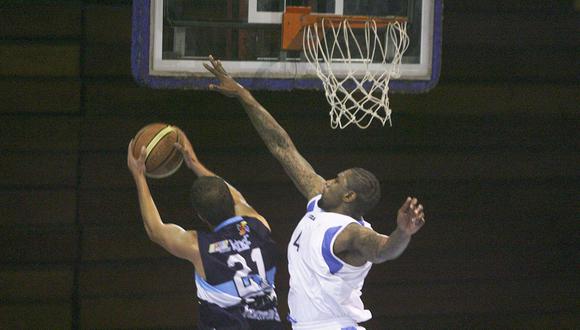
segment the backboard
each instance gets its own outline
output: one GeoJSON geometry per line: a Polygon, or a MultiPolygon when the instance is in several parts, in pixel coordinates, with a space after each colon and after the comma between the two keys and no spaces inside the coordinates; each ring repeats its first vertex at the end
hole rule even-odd
{"type": "MultiPolygon", "coordinates": [[[[182,88],[205,89],[213,78],[202,65],[210,54],[221,60],[226,70],[244,86],[251,89],[283,90],[292,89],[322,89],[322,84],[301,51],[288,51],[281,49],[282,27],[282,15],[286,6],[310,6],[313,12],[338,15],[390,16],[402,16],[407,18],[407,32],[411,41],[402,61],[400,78],[390,81],[390,90],[397,92],[424,92],[435,86],[439,78],[441,55],[442,0],[134,0],[133,8],[132,72],[137,81],[154,88],[182,88]]],[[[384,70],[379,65],[376,70],[384,70]]]]}

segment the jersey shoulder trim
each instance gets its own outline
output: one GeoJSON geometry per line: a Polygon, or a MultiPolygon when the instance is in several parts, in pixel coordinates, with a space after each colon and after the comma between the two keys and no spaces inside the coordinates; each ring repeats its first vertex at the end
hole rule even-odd
{"type": "Polygon", "coordinates": [[[216,232],[225,227],[233,223],[239,222],[239,221],[243,220],[243,217],[241,216],[234,216],[234,217],[227,219],[222,222],[213,229],[214,232],[216,232]]]}
{"type": "Polygon", "coordinates": [[[321,198],[321,195],[318,195],[314,197],[308,202],[306,211],[308,212],[312,212],[316,210],[316,209],[320,209],[318,206],[318,202],[321,198]]]}
{"type": "Polygon", "coordinates": [[[342,268],[343,264],[334,254],[332,250],[333,245],[335,237],[336,237],[338,232],[344,227],[342,226],[337,226],[329,228],[325,231],[323,240],[322,245],[322,255],[324,260],[328,267],[331,274],[335,274],[342,268]]]}

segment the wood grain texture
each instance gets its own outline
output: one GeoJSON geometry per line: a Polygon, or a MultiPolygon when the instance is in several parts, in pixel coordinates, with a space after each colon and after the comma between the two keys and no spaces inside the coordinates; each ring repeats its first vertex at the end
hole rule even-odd
{"type": "Polygon", "coordinates": [[[19,152],[7,152],[2,155],[3,165],[3,170],[0,175],[0,185],[17,186],[27,186],[50,185],[62,187],[71,187],[75,185],[77,180],[77,162],[79,155],[76,153],[55,153],[44,151],[39,151],[23,153],[19,152]]]}
{"type": "Polygon", "coordinates": [[[27,151],[31,153],[36,152],[77,152],[79,148],[79,132],[81,128],[81,121],[77,118],[66,116],[54,116],[48,117],[40,116],[36,117],[32,116],[27,117],[19,116],[3,116],[0,122],[0,130],[7,132],[0,141],[0,148],[6,151],[27,151]]]}
{"type": "Polygon", "coordinates": [[[77,215],[77,197],[75,189],[70,188],[66,189],[47,189],[43,190],[39,189],[12,190],[0,191],[0,219],[0,225],[21,226],[30,226],[48,224],[73,225],[75,223],[77,215]]]}
{"type": "Polygon", "coordinates": [[[52,44],[36,43],[14,44],[0,44],[0,76],[33,77],[52,77],[65,78],[78,77],[80,72],[79,61],[79,56],[80,48],[78,43],[74,42],[70,44],[52,44]]]}
{"type": "Polygon", "coordinates": [[[37,300],[54,301],[68,301],[73,291],[73,271],[72,267],[48,267],[4,267],[0,273],[0,289],[4,302],[8,301],[17,302],[28,302],[37,300]]]}
{"type": "Polygon", "coordinates": [[[4,328],[29,328],[27,329],[38,328],[65,329],[71,327],[72,319],[71,309],[69,303],[48,303],[38,302],[34,304],[0,304],[0,322],[4,328]]]}
{"type": "Polygon", "coordinates": [[[57,113],[64,114],[74,114],[80,112],[80,99],[81,83],[78,81],[43,79],[30,80],[26,79],[16,79],[8,81],[0,81],[0,90],[5,91],[3,94],[3,101],[0,107],[0,114],[53,114],[57,113]]]}
{"type": "Polygon", "coordinates": [[[0,36],[7,38],[79,38],[81,34],[81,4],[77,2],[48,2],[40,3],[31,1],[27,3],[22,1],[15,1],[3,3],[0,13],[3,23],[0,27],[0,36]]]}
{"type": "Polygon", "coordinates": [[[84,299],[80,302],[84,307],[81,311],[81,328],[171,328],[193,328],[195,325],[197,303],[194,298],[194,294],[193,290],[184,289],[184,292],[178,295],[168,295],[160,297],[137,297],[115,298],[84,299]]]}
{"type": "Polygon", "coordinates": [[[96,2],[85,7],[86,23],[86,40],[88,44],[103,43],[111,44],[112,43],[123,43],[131,39],[131,32],[132,6],[128,4],[118,3],[113,5],[105,4],[100,4],[96,2]],[[114,30],[106,26],[115,26],[114,30]]]}
{"type": "MultiPolygon", "coordinates": [[[[394,126],[385,131],[396,129],[406,114],[425,116],[463,115],[476,116],[502,115],[507,116],[519,115],[540,117],[565,113],[577,116],[576,102],[580,102],[580,98],[577,85],[557,85],[546,82],[535,84],[482,83],[475,80],[462,83],[441,82],[435,89],[426,94],[392,94],[391,99],[394,126]]],[[[248,120],[241,106],[237,101],[218,94],[198,91],[171,91],[140,88],[130,81],[100,82],[87,83],[87,113],[98,115],[126,116],[138,120],[149,117],[168,118],[188,118],[192,121],[214,119],[218,120],[231,119],[248,120]]],[[[291,92],[254,92],[256,99],[278,119],[300,120],[304,123],[310,119],[325,122],[318,127],[330,130],[328,114],[329,106],[326,102],[323,94],[317,91],[293,91],[291,92]],[[279,102],[280,99],[307,100],[305,104],[296,105],[291,102],[279,102]]]]}
{"type": "Polygon", "coordinates": [[[23,265],[39,263],[53,264],[57,263],[64,264],[70,264],[76,260],[79,252],[77,249],[78,243],[78,232],[73,228],[65,226],[23,226],[19,227],[4,227],[0,228],[0,263],[6,263],[23,265]]]}
{"type": "MultiPolygon", "coordinates": [[[[467,152],[417,152],[409,151],[394,153],[389,151],[368,153],[363,151],[347,153],[337,152],[302,153],[323,177],[331,178],[340,171],[356,166],[365,168],[374,173],[379,180],[394,181],[425,180],[506,180],[541,179],[575,176],[577,172],[576,164],[580,161],[579,155],[557,152],[490,151],[477,153],[467,152]]],[[[203,162],[217,173],[222,173],[235,182],[253,182],[263,184],[277,184],[289,181],[281,167],[270,155],[259,153],[235,157],[230,153],[223,152],[205,156],[203,162]]],[[[131,176],[125,168],[126,154],[109,154],[105,157],[96,153],[86,153],[81,160],[81,188],[127,188],[133,185],[131,176]]],[[[152,186],[189,186],[194,178],[193,174],[184,167],[172,176],[161,180],[148,180],[152,186]]]]}
{"type": "MultiPolygon", "coordinates": [[[[392,94],[393,127],[337,131],[329,129],[328,106],[322,91],[252,91],[256,98],[279,120],[314,167],[327,179],[349,166],[361,166],[374,171],[381,181],[383,196],[378,206],[366,217],[378,232],[389,234],[395,227],[395,212],[407,195],[418,196],[426,208],[428,223],[413,239],[407,251],[397,260],[374,266],[365,282],[363,299],[375,316],[365,326],[370,329],[457,328],[512,328],[531,329],[578,328],[577,234],[579,163],[578,14],[571,1],[494,1],[446,1],[443,24],[442,67],[440,83],[427,94],[392,94]]],[[[0,328],[194,328],[197,319],[193,268],[150,241],[142,225],[134,185],[126,166],[127,143],[139,128],[149,123],[161,121],[181,126],[190,137],[202,161],[241,190],[249,202],[270,221],[281,255],[276,281],[282,318],[287,314],[288,275],[285,257],[288,239],[306,203],[257,135],[238,101],[209,91],[156,90],[140,86],[131,78],[131,2],[125,1],[50,2],[20,1],[0,5],[0,94],[0,161],[0,328]]],[[[149,180],[152,192],[163,219],[189,229],[204,230],[189,202],[189,190],[194,176],[184,168],[166,180],[149,180]]]]}
{"type": "Polygon", "coordinates": [[[84,230],[82,246],[82,259],[85,261],[98,261],[125,260],[149,258],[166,258],[171,255],[149,239],[142,224],[137,223],[133,225],[121,226],[116,226],[114,231],[112,227],[85,226],[84,230]]]}
{"type": "Polygon", "coordinates": [[[577,22],[577,15],[568,12],[549,14],[545,12],[531,13],[526,15],[516,12],[502,11],[493,16],[488,13],[468,12],[458,12],[448,11],[447,4],[445,4],[444,24],[445,28],[443,42],[450,47],[471,45],[477,47],[515,49],[572,48],[576,47],[580,41],[578,34],[580,28],[577,22]]]}

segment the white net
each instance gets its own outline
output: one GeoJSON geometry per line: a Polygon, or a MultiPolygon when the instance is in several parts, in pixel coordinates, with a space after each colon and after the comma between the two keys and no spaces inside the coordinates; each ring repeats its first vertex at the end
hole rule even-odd
{"type": "Polygon", "coordinates": [[[399,77],[401,60],[409,44],[409,38],[406,31],[406,22],[393,21],[383,28],[377,28],[377,23],[373,20],[369,20],[364,23],[364,28],[356,29],[359,33],[355,33],[348,19],[343,20],[339,23],[334,23],[323,18],[321,23],[307,26],[304,31],[303,47],[306,58],[315,68],[318,77],[322,80],[327,100],[331,107],[330,113],[331,125],[332,129],[344,128],[352,123],[363,129],[369,127],[375,118],[384,126],[387,121],[391,124],[388,92],[390,79],[399,77]],[[338,64],[347,68],[345,77],[338,78],[333,71],[333,64],[338,64]],[[380,64],[380,70],[376,71],[370,69],[380,64]]]}

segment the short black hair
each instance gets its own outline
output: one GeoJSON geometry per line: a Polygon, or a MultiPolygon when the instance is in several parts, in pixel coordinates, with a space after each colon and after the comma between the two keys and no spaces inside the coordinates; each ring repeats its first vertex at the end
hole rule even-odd
{"type": "Polygon", "coordinates": [[[234,216],[235,214],[234,203],[233,198],[227,184],[222,178],[215,176],[203,176],[196,179],[192,185],[191,194],[191,198],[193,206],[200,216],[213,225],[217,225],[223,221],[234,216]]]}
{"type": "Polygon", "coordinates": [[[373,208],[379,202],[381,195],[380,183],[374,174],[369,171],[362,168],[350,168],[350,174],[347,178],[347,187],[356,193],[357,197],[354,204],[354,211],[361,216],[365,214],[373,208]]]}

